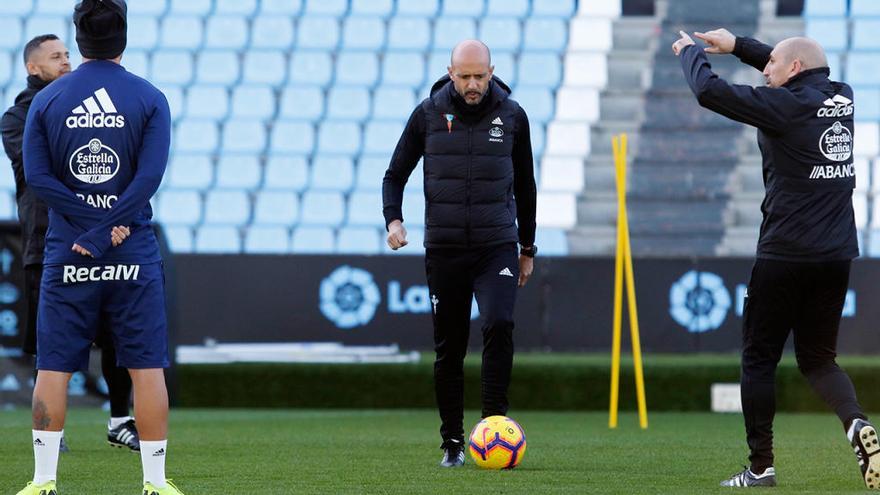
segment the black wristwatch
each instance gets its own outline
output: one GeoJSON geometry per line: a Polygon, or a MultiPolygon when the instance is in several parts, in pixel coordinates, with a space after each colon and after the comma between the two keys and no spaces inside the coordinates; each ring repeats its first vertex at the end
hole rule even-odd
{"type": "Polygon", "coordinates": [[[538,251],[538,247],[535,245],[530,246],[532,247],[528,247],[522,246],[520,248],[520,254],[527,257],[534,258],[536,255],[538,251]]]}

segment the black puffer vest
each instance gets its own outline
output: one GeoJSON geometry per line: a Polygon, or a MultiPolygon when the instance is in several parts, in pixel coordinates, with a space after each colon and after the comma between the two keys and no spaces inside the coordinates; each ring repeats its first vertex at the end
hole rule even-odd
{"type": "Polygon", "coordinates": [[[455,90],[447,75],[433,86],[430,97],[422,102],[426,124],[424,163],[425,223],[425,248],[453,247],[458,248],[477,247],[517,241],[516,210],[513,191],[514,171],[511,157],[514,141],[514,125],[519,105],[509,98],[510,90],[500,79],[493,78],[486,108],[482,115],[472,116],[469,124],[460,118],[452,99],[455,90]]]}

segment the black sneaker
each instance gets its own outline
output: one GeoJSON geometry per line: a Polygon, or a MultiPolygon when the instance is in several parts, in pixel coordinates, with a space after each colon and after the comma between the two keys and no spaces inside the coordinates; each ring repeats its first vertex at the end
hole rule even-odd
{"type": "Polygon", "coordinates": [[[134,419],[131,419],[115,428],[108,430],[108,443],[112,446],[120,448],[126,448],[136,452],[140,452],[140,446],[139,437],[134,419]]]}
{"type": "Polygon", "coordinates": [[[775,467],[767,467],[762,474],[757,475],[748,468],[734,475],[729,479],[721,482],[721,486],[726,487],[772,487],[776,486],[775,467]]]}
{"type": "Polygon", "coordinates": [[[876,428],[870,423],[861,419],[856,419],[853,423],[850,430],[853,434],[850,440],[858,460],[860,469],[865,483],[868,489],[876,489],[880,490],[880,445],[876,428]]]}
{"type": "Polygon", "coordinates": [[[443,458],[440,463],[440,467],[456,467],[463,466],[465,459],[465,455],[463,447],[463,441],[459,439],[451,439],[443,442],[440,448],[444,450],[443,458]]]}

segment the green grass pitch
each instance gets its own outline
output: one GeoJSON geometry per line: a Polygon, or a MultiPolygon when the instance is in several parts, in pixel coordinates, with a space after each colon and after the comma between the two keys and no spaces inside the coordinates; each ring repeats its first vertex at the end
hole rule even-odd
{"type": "MultiPolygon", "coordinates": [[[[167,473],[187,495],[214,494],[436,494],[462,493],[505,494],[568,494],[597,493],[644,494],[731,493],[717,486],[720,480],[740,469],[747,457],[741,416],[700,413],[651,413],[649,430],[640,431],[633,413],[622,414],[620,429],[613,431],[607,428],[607,414],[536,412],[513,414],[527,432],[528,449],[522,465],[511,471],[481,471],[469,460],[464,469],[439,469],[438,420],[434,411],[262,410],[172,410],[167,473]]],[[[864,493],[855,458],[834,415],[779,414],[776,423],[776,445],[779,488],[772,490],[774,494],[864,493]]],[[[106,445],[106,412],[74,409],[65,428],[73,452],[62,455],[59,468],[59,494],[140,494],[141,468],[139,456],[106,445]]],[[[0,412],[0,494],[13,494],[31,478],[33,468],[29,411],[0,412]]],[[[478,413],[468,411],[466,424],[476,423],[478,413]]]]}

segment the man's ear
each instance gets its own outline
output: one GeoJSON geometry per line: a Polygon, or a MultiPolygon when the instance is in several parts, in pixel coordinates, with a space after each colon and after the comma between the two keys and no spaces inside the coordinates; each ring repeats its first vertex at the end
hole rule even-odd
{"type": "Polygon", "coordinates": [[[802,72],[803,68],[803,64],[801,60],[799,59],[794,59],[792,63],[792,66],[790,70],[790,76],[792,77],[802,72]]]}
{"type": "Polygon", "coordinates": [[[26,65],[27,73],[30,75],[37,75],[39,74],[39,70],[34,63],[30,62],[27,62],[26,65]]]}
{"type": "Polygon", "coordinates": [[[450,78],[453,78],[453,71],[451,66],[447,66],[447,71],[450,78]]]}

